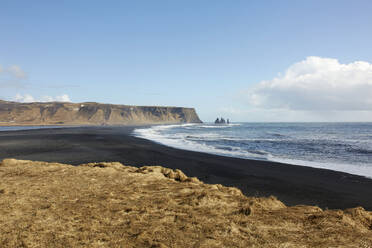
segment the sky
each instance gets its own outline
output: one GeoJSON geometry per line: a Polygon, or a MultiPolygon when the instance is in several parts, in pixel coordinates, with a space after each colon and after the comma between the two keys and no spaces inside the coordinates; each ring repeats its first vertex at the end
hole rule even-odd
{"type": "Polygon", "coordinates": [[[65,101],[80,102],[91,101],[105,103],[133,105],[157,105],[194,107],[203,121],[214,121],[218,115],[234,121],[261,122],[298,121],[372,121],[372,0],[270,1],[262,0],[241,1],[237,0],[133,1],[56,1],[0,0],[0,99],[23,102],[38,101],[65,101]]]}

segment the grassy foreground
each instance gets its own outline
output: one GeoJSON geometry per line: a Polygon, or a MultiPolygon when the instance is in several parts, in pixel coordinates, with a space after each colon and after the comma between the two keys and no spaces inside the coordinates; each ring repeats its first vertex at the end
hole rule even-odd
{"type": "Polygon", "coordinates": [[[197,179],[185,176],[181,171],[168,169],[160,166],[131,167],[116,163],[93,163],[76,166],[62,164],[6,159],[0,163],[0,247],[366,247],[372,247],[372,212],[365,211],[362,207],[343,210],[323,210],[314,206],[301,206],[287,207],[274,197],[266,198],[246,197],[236,188],[204,184],[197,179]]]}

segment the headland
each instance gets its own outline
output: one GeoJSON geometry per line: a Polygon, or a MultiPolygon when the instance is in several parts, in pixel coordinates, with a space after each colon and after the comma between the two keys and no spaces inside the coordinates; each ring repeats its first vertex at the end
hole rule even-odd
{"type": "Polygon", "coordinates": [[[136,125],[159,124],[188,123],[202,123],[194,108],[153,106],[138,106],[124,105],[104,104],[92,102],[77,103],[63,102],[47,102],[43,103],[39,102],[27,103],[12,102],[0,100],[0,126],[35,125],[136,125]]]}

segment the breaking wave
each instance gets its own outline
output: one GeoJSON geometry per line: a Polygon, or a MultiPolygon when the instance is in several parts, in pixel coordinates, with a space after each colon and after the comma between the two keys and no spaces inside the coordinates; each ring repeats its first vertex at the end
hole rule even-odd
{"type": "Polygon", "coordinates": [[[133,131],[135,136],[151,140],[161,144],[181,149],[247,159],[266,160],[305,166],[335,170],[363,176],[372,177],[372,141],[369,136],[372,131],[372,124],[364,123],[355,123],[354,125],[338,123],[235,123],[227,125],[217,125],[208,123],[202,124],[160,125],[147,128],[138,128],[133,131]]]}

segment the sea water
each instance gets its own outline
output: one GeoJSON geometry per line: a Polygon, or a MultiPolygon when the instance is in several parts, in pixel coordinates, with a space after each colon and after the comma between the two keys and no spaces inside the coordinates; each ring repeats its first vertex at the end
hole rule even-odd
{"type": "Polygon", "coordinates": [[[205,123],[202,124],[160,125],[147,128],[138,128],[133,131],[135,136],[151,140],[172,147],[227,156],[250,159],[274,161],[298,165],[335,170],[372,178],[372,123],[235,123],[227,125],[205,123]]]}

